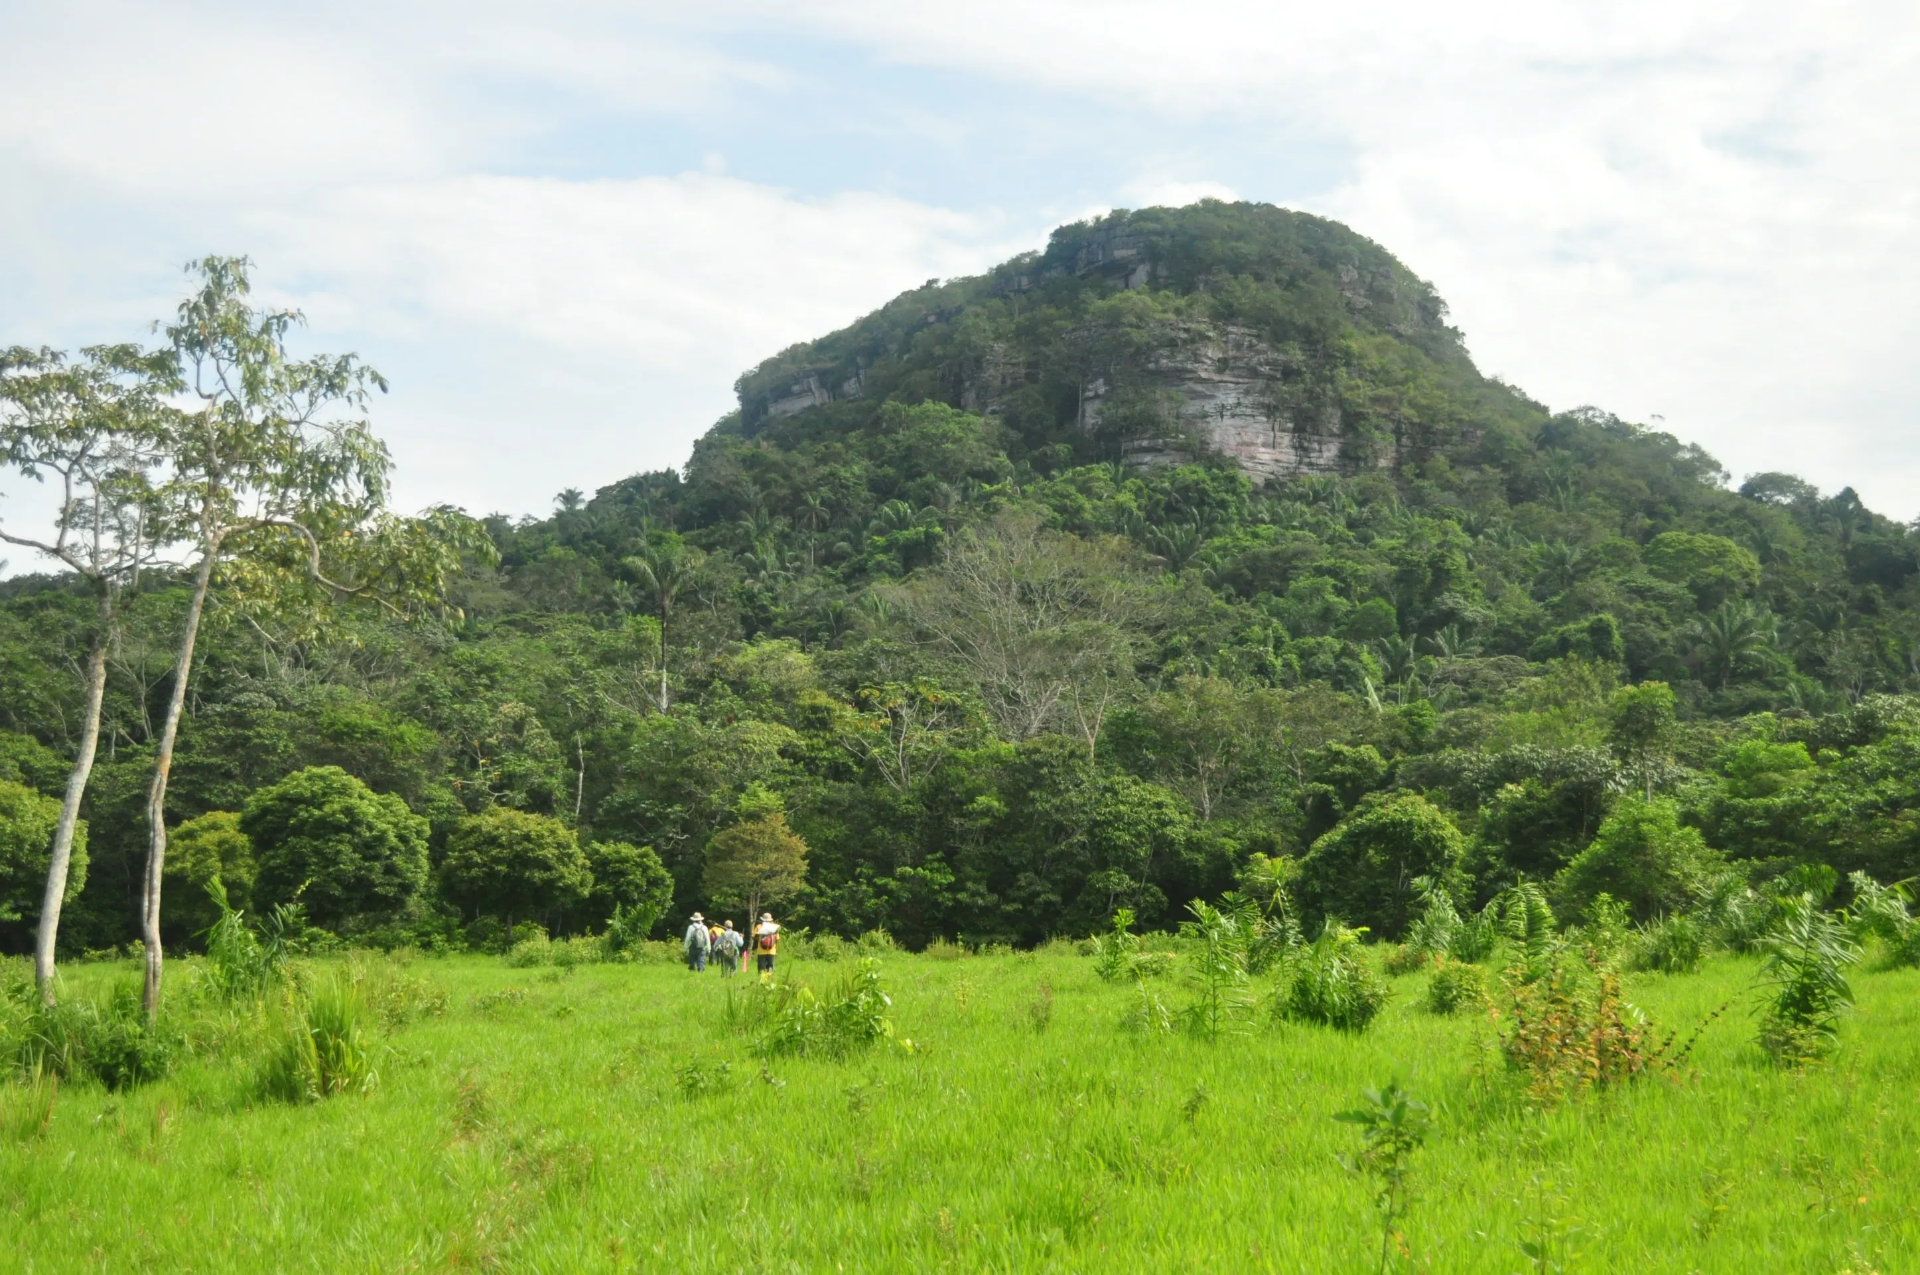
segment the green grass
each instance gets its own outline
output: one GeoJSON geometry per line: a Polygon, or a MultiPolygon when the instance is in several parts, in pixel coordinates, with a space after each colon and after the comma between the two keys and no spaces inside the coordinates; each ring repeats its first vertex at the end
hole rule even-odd
{"type": "MultiPolygon", "coordinates": [[[[1717,957],[1697,976],[1636,975],[1629,994],[1659,1025],[1689,1027],[1731,997],[1742,1002],[1705,1032],[1688,1082],[1657,1078],[1541,1114],[1515,1099],[1480,1016],[1436,1017],[1421,1009],[1426,973],[1393,979],[1394,999],[1365,1036],[1289,1024],[1215,1042],[1130,1036],[1118,1026],[1135,993],[1097,980],[1091,961],[1059,948],[1033,956],[883,959],[897,1029],[917,1050],[883,1045],[847,1060],[756,1058],[726,1023],[724,981],[660,964],[511,970],[498,959],[415,960],[407,972],[447,990],[447,1012],[373,1035],[378,1084],[371,1092],[293,1106],[258,1097],[261,1025],[194,1026],[195,1050],[166,1081],[120,1095],[68,1085],[43,1123],[23,1086],[6,1086],[0,1121],[0,1242],[10,1270],[213,1271],[689,1271],[1373,1270],[1379,1235],[1368,1188],[1337,1161],[1359,1138],[1330,1116],[1394,1075],[1435,1110],[1434,1134],[1413,1160],[1406,1234],[1418,1270],[1509,1274],[1535,1268],[1520,1243],[1547,1237],[1567,1271],[1894,1272],[1920,1269],[1920,1110],[1920,971],[1860,974],[1860,1005],[1831,1064],[1795,1074],[1773,1069],[1749,1042],[1751,961],[1717,957]],[[1052,989],[1051,1015],[1033,1009],[1043,984],[1052,989]]],[[[124,969],[92,965],[72,972],[69,992],[125,978],[124,969]]],[[[795,961],[785,973],[824,985],[834,967],[795,961]]]]}

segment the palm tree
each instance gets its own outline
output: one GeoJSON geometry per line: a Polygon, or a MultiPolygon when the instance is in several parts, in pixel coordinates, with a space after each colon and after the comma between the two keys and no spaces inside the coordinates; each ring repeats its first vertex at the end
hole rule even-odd
{"type": "Polygon", "coordinates": [[[653,596],[661,621],[661,655],[659,705],[663,713],[670,707],[666,654],[667,631],[674,605],[679,595],[696,577],[702,558],[701,554],[676,545],[647,545],[636,555],[623,559],[623,563],[641,589],[653,596]]]}
{"type": "Polygon", "coordinates": [[[1720,689],[1725,690],[1737,670],[1774,645],[1777,625],[1769,612],[1746,601],[1737,599],[1725,602],[1696,623],[1692,635],[1698,643],[1705,672],[1718,672],[1720,689]]]}
{"type": "Polygon", "coordinates": [[[818,493],[808,493],[795,515],[796,522],[807,528],[808,565],[810,569],[814,564],[814,549],[817,536],[830,518],[830,511],[825,502],[818,493]]]}
{"type": "Polygon", "coordinates": [[[1538,547],[1537,556],[1540,566],[1539,579],[1545,583],[1550,592],[1558,593],[1572,587],[1577,581],[1578,550],[1566,542],[1557,540],[1538,547]]]}
{"type": "Polygon", "coordinates": [[[1176,573],[1200,558],[1207,540],[1206,534],[1197,526],[1189,524],[1175,524],[1166,528],[1155,530],[1152,534],[1151,543],[1157,557],[1176,573]]]}
{"type": "Polygon", "coordinates": [[[1374,642],[1387,683],[1398,688],[1399,699],[1404,703],[1407,692],[1418,675],[1421,659],[1412,640],[1396,634],[1374,642]]]}

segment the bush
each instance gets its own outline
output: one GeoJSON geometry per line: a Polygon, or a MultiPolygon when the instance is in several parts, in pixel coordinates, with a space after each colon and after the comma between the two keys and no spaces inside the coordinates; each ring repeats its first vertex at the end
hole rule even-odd
{"type": "Polygon", "coordinates": [[[318,984],[290,1005],[288,1016],[271,1046],[261,1072],[261,1089],[268,1097],[289,1102],[302,1103],[371,1090],[378,1082],[363,1027],[366,1010],[357,984],[335,976],[318,984]]]}
{"type": "Polygon", "coordinates": [[[1190,982],[1196,999],[1181,1011],[1181,1017],[1190,1033],[1206,1038],[1244,1029],[1254,1005],[1248,985],[1247,954],[1251,913],[1217,909],[1197,900],[1188,906],[1194,920],[1182,924],[1181,935],[1192,942],[1190,982]]]}
{"type": "Polygon", "coordinates": [[[1683,912],[1722,865],[1718,853],[1707,847],[1698,829],[1680,825],[1678,804],[1664,797],[1647,800],[1632,795],[1623,798],[1602,825],[1593,842],[1555,878],[1554,894],[1563,915],[1579,915],[1603,891],[1628,905],[1637,920],[1645,922],[1660,914],[1683,912]]]}
{"type": "Polygon", "coordinates": [[[1691,916],[1682,914],[1659,918],[1639,930],[1633,941],[1633,961],[1637,968],[1673,974],[1692,973],[1698,970],[1705,956],[1704,928],[1691,916]]]}
{"type": "Polygon", "coordinates": [[[1389,946],[1383,961],[1383,966],[1387,974],[1394,977],[1400,977],[1418,971],[1428,963],[1429,957],[1427,952],[1410,944],[1389,946]]]}
{"type": "Polygon", "coordinates": [[[1674,1067],[1686,1054],[1670,1055],[1672,1038],[1657,1046],[1651,1043],[1651,1032],[1639,1012],[1622,1000],[1618,973],[1598,960],[1578,962],[1563,947],[1551,953],[1545,970],[1530,972],[1518,965],[1507,972],[1507,1031],[1500,1044],[1508,1067],[1526,1078],[1529,1097],[1539,1103],[1551,1104],[1591,1089],[1609,1087],[1632,1079],[1656,1067],[1674,1067]]]}
{"type": "Polygon", "coordinates": [[[843,974],[821,995],[804,986],[784,983],[770,992],[774,1002],[762,1012],[768,1026],[755,1048],[764,1057],[787,1055],[841,1057],[894,1036],[894,1026],[887,1013],[892,1003],[881,982],[878,961],[865,957],[843,974]]]}
{"type": "Polygon", "coordinates": [[[1779,902],[1775,924],[1761,942],[1765,956],[1759,977],[1774,990],[1764,1005],[1757,1041],[1777,1062],[1794,1067],[1823,1057],[1837,1041],[1839,1020],[1853,1005],[1853,996],[1845,969],[1859,960],[1859,949],[1838,919],[1820,910],[1811,894],[1803,893],[1779,902]]]}
{"type": "Polygon", "coordinates": [[[1363,926],[1385,937],[1398,937],[1407,930],[1415,900],[1411,884],[1417,878],[1426,878],[1444,888],[1456,877],[1466,840],[1444,812],[1417,794],[1369,795],[1344,822],[1317,840],[1300,864],[1298,887],[1301,903],[1311,917],[1332,918],[1363,926]]]}
{"type": "Polygon", "coordinates": [[[1450,1015],[1480,1007],[1486,1002],[1486,991],[1483,973],[1477,966],[1439,956],[1435,958],[1434,972],[1428,984],[1425,1005],[1430,1012],[1441,1015],[1450,1015]]]}
{"type": "Polygon", "coordinates": [[[32,995],[31,1001],[16,1004],[15,1064],[24,1072],[70,1080],[93,1079],[112,1091],[132,1088],[164,1077],[170,1069],[180,1042],[167,1027],[149,1028],[142,1010],[138,983],[116,985],[103,1002],[75,998],[50,1007],[42,1005],[27,983],[16,996],[32,995]]]}
{"type": "Polygon", "coordinates": [[[1388,1001],[1390,991],[1368,965],[1361,942],[1362,932],[1329,920],[1320,935],[1293,963],[1291,984],[1280,1005],[1288,1019],[1319,1023],[1349,1032],[1363,1032],[1388,1001]]]}
{"type": "MultiPolygon", "coordinates": [[[[37,919],[48,875],[51,843],[61,810],[61,802],[21,784],[0,779],[0,918],[19,920],[37,919]]],[[[75,828],[65,901],[71,904],[87,881],[87,826],[83,821],[75,828]]]]}

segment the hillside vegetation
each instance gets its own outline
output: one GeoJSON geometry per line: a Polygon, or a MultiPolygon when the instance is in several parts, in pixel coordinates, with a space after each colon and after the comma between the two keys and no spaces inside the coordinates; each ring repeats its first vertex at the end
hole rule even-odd
{"type": "MultiPolygon", "coordinates": [[[[1330,222],[1268,207],[1208,202],[1061,228],[1046,247],[979,278],[929,283],[841,332],[783,353],[740,380],[741,410],[715,425],[686,466],[562,495],[546,519],[489,518],[434,613],[285,600],[272,571],[217,575],[171,770],[164,933],[193,948],[218,914],[204,887],[214,875],[249,918],[286,905],[357,943],[501,947],[508,924],[534,921],[556,935],[635,924],[663,935],[694,906],[745,908],[746,890],[716,893],[710,845],[788,847],[801,885],[761,896],[815,931],[1022,945],[1104,930],[1121,907],[1160,930],[1265,871],[1288,877],[1309,934],[1328,916],[1401,938],[1424,877],[1469,915],[1520,881],[1542,883],[1561,924],[1582,920],[1603,893],[1644,924],[1744,891],[1793,894],[1811,864],[1831,869],[1843,904],[1856,871],[1884,885],[1920,873],[1920,603],[1912,529],[1782,473],[1731,481],[1699,448],[1593,409],[1554,413],[1475,370],[1435,294],[1381,248],[1330,222]],[[1185,411],[1166,353],[1204,340],[1256,349],[1272,419],[1312,471],[1258,482],[1185,411]],[[1124,464],[1145,440],[1164,464],[1124,464]]],[[[68,952],[117,948],[138,934],[147,796],[190,580],[150,569],[128,585],[107,664],[104,721],[60,944],[68,952]]],[[[0,809],[10,823],[0,941],[26,951],[42,895],[45,830],[79,737],[93,597],[70,576],[17,576],[0,587],[0,809]]]]}

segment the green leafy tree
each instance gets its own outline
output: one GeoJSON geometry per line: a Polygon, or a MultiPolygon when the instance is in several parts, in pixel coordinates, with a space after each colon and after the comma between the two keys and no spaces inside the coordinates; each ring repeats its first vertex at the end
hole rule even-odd
{"type": "Polygon", "coordinates": [[[675,536],[656,544],[647,546],[637,555],[624,559],[622,563],[653,601],[659,614],[661,641],[657,709],[664,714],[671,706],[665,645],[675,607],[682,594],[692,588],[700,578],[705,555],[686,547],[675,536]]]}
{"type": "Polygon", "coordinates": [[[1670,686],[1665,682],[1649,681],[1635,686],[1623,687],[1613,693],[1608,706],[1610,744],[1621,765],[1641,784],[1643,797],[1651,801],[1654,785],[1670,761],[1676,730],[1675,697],[1670,686]]]}
{"type": "MultiPolygon", "coordinates": [[[[60,823],[61,803],[20,784],[0,780],[0,923],[10,924],[33,918],[40,902],[53,840],[60,823]]],[[[86,821],[80,821],[73,826],[65,901],[75,898],[85,885],[88,863],[86,821]]]]}
{"type": "Polygon", "coordinates": [[[1730,598],[1750,592],[1760,583],[1761,564],[1751,551],[1723,536],[1672,531],[1655,536],[1647,545],[1642,555],[1648,571],[1657,578],[1690,587],[1702,608],[1713,608],[1730,598]]]}
{"type": "Polygon", "coordinates": [[[703,884],[715,902],[745,904],[750,927],[764,904],[775,904],[790,898],[806,884],[809,849],[805,841],[788,826],[785,815],[766,790],[754,784],[743,797],[739,809],[741,820],[715,833],[707,844],[703,884]]]}
{"type": "Polygon", "coordinates": [[[496,808],[460,821],[448,839],[445,856],[440,866],[441,891],[449,901],[471,913],[504,917],[510,930],[514,917],[550,916],[585,903],[594,886],[594,875],[573,831],[555,818],[504,808],[496,808]]]}
{"type": "Polygon", "coordinates": [[[259,791],[249,800],[239,822],[239,831],[251,840],[257,871],[254,892],[256,906],[302,902],[315,923],[329,929],[399,913],[418,896],[428,879],[427,820],[410,813],[396,796],[374,793],[359,780],[336,767],[310,767],[259,791]]]}
{"type": "Polygon", "coordinates": [[[195,564],[172,671],[171,690],[158,736],[147,806],[148,850],[141,909],[146,966],[143,1009],[157,1016],[163,967],[160,916],[167,840],[166,795],[205,605],[218,575],[245,609],[314,615],[330,600],[356,596],[376,597],[397,613],[397,600],[437,603],[463,555],[491,548],[472,521],[449,509],[436,509],[419,519],[396,519],[385,513],[390,458],[367,424],[365,409],[373,390],[385,391],[386,380],[351,355],[293,358],[286,346],[287,334],[304,319],[297,312],[259,309],[251,303],[250,262],[245,258],[208,257],[189,265],[197,285],[166,330],[186,390],[199,406],[174,413],[161,445],[169,479],[160,490],[168,534],[190,546],[195,564]]]}
{"type": "Polygon", "coordinates": [[[166,881],[178,900],[168,913],[169,927],[177,934],[190,935],[204,932],[224,915],[208,893],[209,882],[218,877],[231,910],[241,913],[251,906],[257,872],[250,839],[240,828],[241,815],[237,812],[215,811],[178,825],[170,834],[166,881]]]}
{"type": "Polygon", "coordinates": [[[1366,927],[1386,937],[1397,937],[1406,930],[1416,898],[1415,879],[1426,877],[1448,888],[1455,882],[1466,846],[1465,838],[1445,812],[1415,793],[1368,796],[1340,825],[1316,841],[1301,862],[1298,889],[1302,904],[1311,915],[1334,918],[1366,927]]]}
{"type": "Polygon", "coordinates": [[[594,923],[605,923],[618,908],[631,931],[645,935],[672,904],[674,880],[651,846],[635,846],[625,842],[592,842],[586,847],[586,859],[594,881],[588,900],[587,918],[594,923]]]}
{"type": "Polygon", "coordinates": [[[59,821],[53,835],[35,942],[35,976],[43,998],[51,1005],[57,940],[81,806],[97,755],[110,652],[120,636],[121,594],[157,555],[153,479],[160,439],[161,396],[178,382],[170,359],[128,345],[88,347],[77,362],[51,350],[16,347],[0,353],[0,461],[36,482],[52,481],[60,491],[51,540],[25,536],[0,525],[0,541],[32,549],[72,572],[91,594],[96,612],[83,676],[85,691],[78,745],[68,776],[59,821]]]}
{"type": "Polygon", "coordinates": [[[1648,799],[1630,796],[1621,800],[1602,824],[1593,842],[1562,870],[1555,883],[1556,903],[1563,916],[1581,915],[1603,892],[1630,906],[1636,919],[1645,922],[1660,914],[1684,911],[1699,888],[1723,865],[1719,855],[1707,846],[1698,829],[1680,824],[1678,803],[1666,798],[1648,799]]]}

